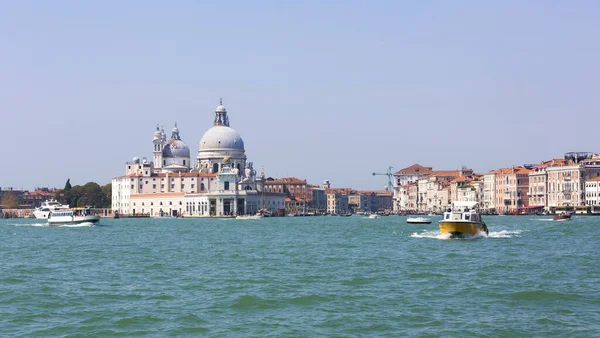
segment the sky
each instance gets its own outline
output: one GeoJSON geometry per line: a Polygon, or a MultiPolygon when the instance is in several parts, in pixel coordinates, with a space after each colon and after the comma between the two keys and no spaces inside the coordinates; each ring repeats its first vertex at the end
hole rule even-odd
{"type": "Polygon", "coordinates": [[[304,1],[31,1],[5,1],[0,4],[0,126],[4,146],[0,147],[0,186],[28,189],[36,187],[63,187],[68,177],[73,185],[94,181],[102,185],[125,172],[124,164],[135,156],[152,158],[152,136],[157,124],[163,125],[168,135],[176,121],[194,160],[202,134],[212,126],[214,110],[222,96],[232,127],[242,135],[249,161],[272,177],[294,176],[319,185],[327,178],[335,188],[380,189],[388,182],[385,176],[372,176],[372,172],[396,171],[416,163],[442,170],[458,169],[464,165],[482,173],[492,169],[562,157],[566,151],[600,152],[600,96],[598,92],[600,77],[600,2],[594,1],[304,1]]]}

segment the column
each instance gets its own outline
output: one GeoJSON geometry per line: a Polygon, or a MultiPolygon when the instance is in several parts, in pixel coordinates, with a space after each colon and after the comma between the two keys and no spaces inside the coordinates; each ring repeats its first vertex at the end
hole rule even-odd
{"type": "Polygon", "coordinates": [[[237,214],[237,198],[238,197],[234,196],[233,203],[233,208],[232,215],[236,216],[237,214]]]}

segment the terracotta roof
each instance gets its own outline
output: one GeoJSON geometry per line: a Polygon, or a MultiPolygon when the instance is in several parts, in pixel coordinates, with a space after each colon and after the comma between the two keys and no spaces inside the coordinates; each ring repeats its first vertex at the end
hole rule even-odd
{"type": "Polygon", "coordinates": [[[586,181],[590,182],[593,182],[600,181],[600,176],[599,176],[592,178],[586,181]]]}
{"type": "Polygon", "coordinates": [[[326,189],[325,192],[327,194],[335,193],[346,194],[350,193],[353,189],[349,188],[328,188],[330,189],[326,189]]]}
{"type": "Polygon", "coordinates": [[[394,175],[409,175],[426,174],[432,171],[432,167],[426,167],[422,166],[419,164],[415,164],[411,166],[400,170],[394,173],[394,175]]]}
{"type": "Polygon", "coordinates": [[[459,170],[434,170],[436,171],[431,171],[429,174],[430,177],[458,177],[461,175],[461,171],[459,170]]]}
{"type": "Polygon", "coordinates": [[[472,181],[472,178],[463,176],[460,176],[450,181],[453,183],[466,182],[468,182],[472,181]]]}

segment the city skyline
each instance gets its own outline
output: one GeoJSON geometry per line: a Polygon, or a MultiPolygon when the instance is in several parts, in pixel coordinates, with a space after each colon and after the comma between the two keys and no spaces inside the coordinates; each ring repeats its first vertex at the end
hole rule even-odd
{"type": "Polygon", "coordinates": [[[401,4],[383,1],[369,4],[351,3],[248,4],[243,2],[220,4],[186,2],[169,4],[139,2],[88,4],[74,2],[56,3],[7,3],[0,14],[0,39],[7,48],[0,58],[0,105],[4,135],[9,144],[0,151],[8,164],[0,167],[1,186],[29,189],[45,186],[61,188],[69,177],[73,185],[94,181],[104,185],[123,173],[123,163],[136,156],[152,158],[150,145],[156,124],[163,125],[168,134],[175,121],[192,154],[196,154],[201,135],[211,126],[214,108],[222,96],[234,128],[240,133],[257,168],[263,166],[268,177],[294,176],[319,185],[327,178],[335,188],[382,189],[388,178],[370,175],[393,166],[393,172],[416,163],[450,171],[465,165],[477,172],[557,158],[570,151],[600,152],[594,136],[600,117],[596,112],[600,102],[594,91],[600,72],[597,62],[600,48],[591,42],[600,32],[597,3],[508,2],[492,4],[401,4]]]}

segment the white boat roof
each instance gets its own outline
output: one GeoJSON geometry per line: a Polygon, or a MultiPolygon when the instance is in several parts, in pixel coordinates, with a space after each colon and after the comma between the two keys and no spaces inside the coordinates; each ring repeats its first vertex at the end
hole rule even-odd
{"type": "Polygon", "coordinates": [[[479,204],[478,202],[470,201],[453,201],[452,204],[455,207],[461,208],[465,207],[470,208],[468,209],[475,208],[479,204]]]}

